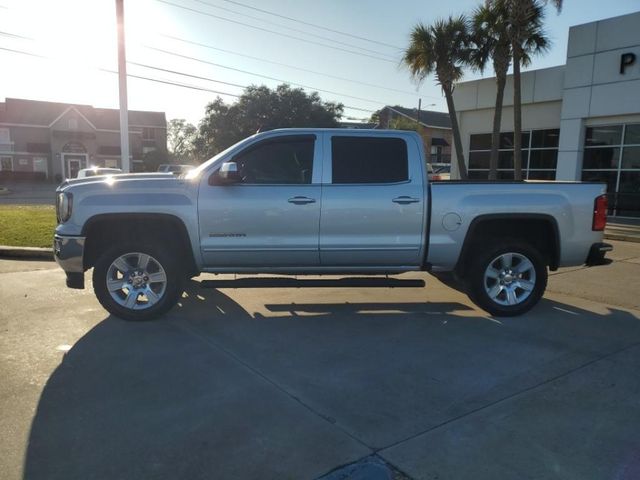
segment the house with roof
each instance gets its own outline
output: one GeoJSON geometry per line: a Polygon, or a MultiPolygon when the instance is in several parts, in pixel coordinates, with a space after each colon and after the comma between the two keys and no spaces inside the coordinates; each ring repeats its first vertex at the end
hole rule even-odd
{"type": "Polygon", "coordinates": [[[451,161],[452,131],[450,118],[448,113],[426,110],[413,109],[397,106],[386,106],[378,112],[379,119],[377,128],[394,128],[405,129],[415,124],[416,130],[422,136],[428,163],[438,166],[450,165],[451,161]]]}
{"type": "MultiPolygon", "coordinates": [[[[51,180],[74,178],[80,169],[95,166],[121,168],[119,109],[95,108],[91,106],[31,100],[7,98],[4,103],[0,103],[0,173],[10,171],[19,175],[44,178],[51,180]]],[[[129,110],[129,121],[130,162],[132,171],[144,171],[144,154],[155,151],[166,155],[167,149],[166,118],[164,112],[133,111],[129,110]]]]}

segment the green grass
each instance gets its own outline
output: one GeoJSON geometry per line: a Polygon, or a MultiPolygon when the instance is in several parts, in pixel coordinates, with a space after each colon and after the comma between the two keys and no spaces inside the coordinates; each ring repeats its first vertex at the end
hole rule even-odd
{"type": "Polygon", "coordinates": [[[55,207],[47,205],[28,206],[22,205],[0,205],[0,245],[35,247],[51,247],[53,242],[53,234],[56,224],[55,207]]]}

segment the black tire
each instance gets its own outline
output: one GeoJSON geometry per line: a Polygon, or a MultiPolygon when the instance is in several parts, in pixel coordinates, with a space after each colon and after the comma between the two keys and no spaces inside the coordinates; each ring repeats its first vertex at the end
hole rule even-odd
{"type": "Polygon", "coordinates": [[[184,282],[186,277],[176,260],[171,248],[148,243],[128,242],[112,247],[99,256],[95,264],[93,272],[93,286],[95,294],[102,306],[110,313],[119,318],[130,321],[144,321],[156,319],[171,309],[178,301],[183,291],[184,282]],[[162,294],[155,304],[139,309],[133,309],[119,304],[112,296],[107,287],[107,276],[112,263],[120,257],[133,252],[149,255],[163,268],[166,275],[166,285],[162,294]]]}
{"type": "MultiPolygon", "coordinates": [[[[503,241],[494,247],[484,251],[479,249],[471,253],[474,257],[471,262],[466,277],[469,297],[477,305],[494,316],[517,316],[525,313],[531,309],[538,303],[546,288],[548,276],[546,265],[540,253],[533,247],[526,243],[517,241],[503,241]],[[506,305],[500,302],[507,302],[506,291],[501,292],[495,299],[490,296],[485,287],[485,281],[488,287],[499,285],[499,280],[485,279],[485,273],[490,265],[495,266],[500,264],[493,261],[508,253],[513,253],[526,258],[530,261],[535,272],[535,281],[527,283],[534,285],[529,294],[525,297],[527,290],[517,287],[516,291],[523,295],[522,301],[512,305],[506,305]],[[488,282],[496,282],[492,284],[488,282]]],[[[521,259],[516,256],[514,262],[514,267],[520,264],[521,259]]],[[[522,280],[527,280],[526,275],[522,280]]]]}

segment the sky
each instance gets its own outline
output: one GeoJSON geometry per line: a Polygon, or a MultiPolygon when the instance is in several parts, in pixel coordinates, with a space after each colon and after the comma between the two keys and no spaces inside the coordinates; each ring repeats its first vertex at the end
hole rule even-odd
{"type": "MultiPolygon", "coordinates": [[[[431,77],[418,85],[401,64],[402,49],[407,46],[412,27],[419,22],[429,23],[438,18],[470,12],[481,0],[322,0],[124,0],[128,70],[128,103],[131,110],[165,111],[168,119],[183,118],[196,125],[204,115],[206,105],[219,95],[225,102],[233,103],[246,85],[266,85],[272,88],[285,81],[308,91],[318,91],[323,100],[345,104],[345,119],[368,119],[372,112],[386,105],[417,107],[420,98],[424,109],[447,111],[439,88],[431,77]]],[[[8,97],[85,104],[106,108],[118,108],[117,52],[115,0],[0,0],[0,101],[8,97]]],[[[553,46],[548,53],[534,59],[528,70],[565,64],[568,31],[570,26],[634,12],[640,10],[640,0],[566,0],[560,14],[548,6],[546,29],[553,46]]],[[[480,78],[478,73],[466,72],[465,80],[480,78]]]]}

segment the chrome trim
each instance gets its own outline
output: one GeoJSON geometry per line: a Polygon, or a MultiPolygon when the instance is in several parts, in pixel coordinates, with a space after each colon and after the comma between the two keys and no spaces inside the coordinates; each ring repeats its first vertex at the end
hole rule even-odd
{"type": "Polygon", "coordinates": [[[413,271],[421,271],[420,266],[367,266],[363,267],[353,266],[344,266],[337,267],[317,266],[313,266],[287,267],[276,267],[272,266],[258,267],[208,267],[202,268],[202,272],[211,273],[261,274],[265,273],[285,275],[315,275],[328,274],[351,275],[374,275],[397,274],[413,271]]]}
{"type": "Polygon", "coordinates": [[[65,272],[69,273],[73,272],[80,273],[84,272],[83,260],[84,246],[86,237],[82,236],[62,236],[55,234],[53,243],[54,257],[57,262],[65,272]]]}

